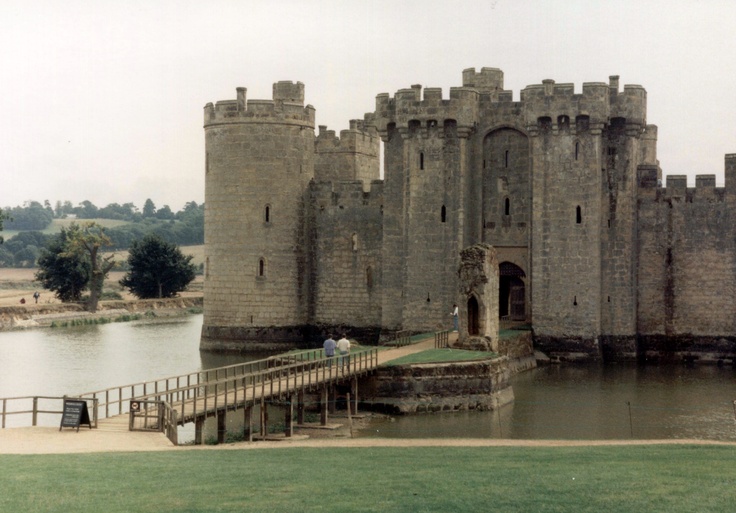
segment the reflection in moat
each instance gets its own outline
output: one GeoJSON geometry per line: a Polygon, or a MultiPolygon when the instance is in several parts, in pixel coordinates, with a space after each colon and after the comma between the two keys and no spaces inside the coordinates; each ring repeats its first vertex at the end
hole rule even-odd
{"type": "MultiPolygon", "coordinates": [[[[736,373],[732,367],[664,365],[641,366],[629,365],[556,365],[538,369],[513,377],[515,402],[495,412],[464,412],[394,417],[372,423],[370,427],[357,432],[355,436],[401,437],[457,437],[554,439],[625,439],[692,438],[736,441],[733,401],[736,397],[736,373]]],[[[40,329],[0,333],[0,397],[39,395],[70,395],[263,358],[269,354],[227,355],[200,352],[198,348],[203,316],[195,316],[152,322],[142,321],[60,329],[40,329]]],[[[232,422],[240,423],[235,415],[232,422]]]]}
{"type": "Polygon", "coordinates": [[[478,437],[530,439],[681,439],[736,440],[733,401],[736,397],[736,373],[732,367],[702,366],[689,367],[674,364],[645,366],[627,365],[558,365],[543,367],[515,376],[512,381],[516,401],[496,412],[465,412],[392,418],[362,432],[360,436],[403,437],[478,437]]]}

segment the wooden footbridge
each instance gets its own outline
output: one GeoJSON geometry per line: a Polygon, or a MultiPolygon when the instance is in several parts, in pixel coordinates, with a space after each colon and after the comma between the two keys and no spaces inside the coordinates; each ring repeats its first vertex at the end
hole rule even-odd
{"type": "Polygon", "coordinates": [[[195,444],[201,444],[205,419],[217,417],[218,442],[224,441],[227,413],[242,412],[247,436],[252,441],[253,410],[258,405],[260,413],[259,425],[260,436],[266,437],[268,432],[268,405],[279,405],[284,408],[285,437],[293,435],[295,405],[298,423],[304,423],[304,394],[320,393],[320,420],[324,426],[327,422],[330,404],[334,402],[337,385],[350,386],[353,412],[357,409],[358,393],[358,378],[374,371],[378,365],[378,349],[372,348],[354,352],[343,360],[339,357],[326,358],[319,350],[277,356],[266,359],[161,379],[155,381],[84,394],[79,397],[98,402],[98,413],[115,422],[127,422],[130,430],[161,430],[174,444],[178,444],[177,426],[193,422],[195,426],[195,444]]]}
{"type": "MultiPolygon", "coordinates": [[[[113,431],[162,431],[174,444],[178,444],[178,426],[193,422],[195,429],[195,444],[202,444],[205,419],[217,418],[218,443],[224,441],[227,414],[242,414],[247,440],[253,440],[253,414],[257,407],[259,413],[258,426],[259,436],[265,438],[268,433],[268,407],[274,405],[284,409],[284,437],[293,436],[295,416],[298,424],[304,424],[305,396],[318,396],[321,426],[327,425],[329,413],[333,413],[338,391],[345,397],[349,416],[357,412],[359,378],[375,371],[379,364],[406,354],[438,345],[444,347],[448,341],[448,332],[440,332],[408,347],[409,337],[397,340],[398,349],[381,351],[377,348],[358,348],[345,358],[324,356],[322,349],[284,354],[261,360],[180,375],[82,394],[74,398],[88,402],[92,427],[113,431]]],[[[32,426],[36,425],[38,414],[61,414],[59,403],[63,398],[39,397],[2,398],[2,428],[6,427],[6,417],[18,414],[32,414],[32,426]],[[7,406],[32,401],[32,407],[7,406]]]]}

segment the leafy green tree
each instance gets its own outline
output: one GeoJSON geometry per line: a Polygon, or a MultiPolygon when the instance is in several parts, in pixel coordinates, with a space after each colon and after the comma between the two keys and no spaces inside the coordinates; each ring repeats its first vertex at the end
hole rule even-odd
{"type": "Polygon", "coordinates": [[[0,247],[0,267],[4,267],[9,268],[14,266],[15,260],[14,254],[9,251],[4,247],[0,247]]]}
{"type": "Polygon", "coordinates": [[[143,218],[147,218],[154,217],[156,210],[155,204],[153,202],[149,197],[145,202],[142,210],[142,214],[143,218]]]}
{"type": "Polygon", "coordinates": [[[89,312],[96,312],[105,278],[114,265],[113,254],[103,258],[100,252],[101,247],[111,245],[111,241],[107,236],[103,227],[96,223],[92,222],[81,225],[73,223],[69,226],[69,239],[67,247],[69,253],[76,254],[79,258],[87,260],[90,264],[89,281],[90,296],[86,308],[89,312]]]}
{"type": "Polygon", "coordinates": [[[5,228],[12,230],[43,230],[53,221],[53,213],[47,210],[39,203],[35,201],[28,201],[23,207],[17,206],[10,210],[9,215],[5,224],[5,228]]]}
{"type": "MultiPolygon", "coordinates": [[[[0,210],[0,233],[3,229],[3,222],[6,218],[7,220],[7,214],[0,210]]],[[[2,244],[4,240],[1,234],[0,236],[0,244],[2,244]]]]}
{"type": "Polygon", "coordinates": [[[52,239],[42,251],[38,261],[39,269],[36,274],[36,280],[40,282],[45,289],[54,291],[56,297],[63,302],[80,301],[82,293],[87,289],[91,267],[89,262],[75,254],[68,252],[69,236],[69,229],[63,227],[60,233],[52,239]]]}
{"type": "Polygon", "coordinates": [[[21,250],[14,254],[14,263],[15,267],[24,268],[31,268],[35,266],[37,258],[39,257],[40,251],[38,247],[33,245],[27,245],[21,250]]]}
{"type": "Polygon", "coordinates": [[[148,234],[143,239],[134,241],[129,249],[128,264],[130,270],[120,282],[122,286],[128,288],[137,298],[168,298],[185,289],[195,276],[196,266],[191,263],[192,255],[184,256],[176,245],[168,242],[153,234],[148,234]]]}
{"type": "MultiPolygon", "coordinates": [[[[83,225],[72,223],[67,229],[62,231],[63,236],[58,245],[49,250],[57,259],[61,259],[76,269],[85,268],[85,277],[84,284],[80,292],[86,287],[91,292],[86,307],[87,311],[96,312],[104,280],[110,270],[114,265],[113,254],[103,258],[100,251],[102,247],[110,244],[109,238],[105,235],[104,228],[96,223],[87,223],[83,225]]],[[[40,270],[37,274],[37,279],[43,283],[45,288],[53,290],[58,289],[46,284],[45,279],[52,280],[50,284],[54,286],[53,280],[59,279],[57,267],[48,267],[44,255],[39,261],[40,270]]]]}
{"type": "Polygon", "coordinates": [[[168,220],[176,218],[174,214],[168,205],[164,205],[164,206],[157,210],[155,214],[155,217],[162,220],[168,220]]]}
{"type": "Polygon", "coordinates": [[[98,208],[92,203],[88,200],[84,200],[74,209],[74,213],[81,219],[93,219],[98,217],[98,208]]]}

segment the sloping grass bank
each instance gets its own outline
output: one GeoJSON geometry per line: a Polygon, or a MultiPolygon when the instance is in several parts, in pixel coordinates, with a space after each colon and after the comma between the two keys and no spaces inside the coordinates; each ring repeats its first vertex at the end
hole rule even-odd
{"type": "Polygon", "coordinates": [[[325,511],[335,512],[454,511],[552,512],[732,512],[736,473],[733,469],[736,446],[642,446],[576,447],[450,447],[302,448],[192,451],[122,454],[0,456],[0,511],[158,512],[325,511]]]}

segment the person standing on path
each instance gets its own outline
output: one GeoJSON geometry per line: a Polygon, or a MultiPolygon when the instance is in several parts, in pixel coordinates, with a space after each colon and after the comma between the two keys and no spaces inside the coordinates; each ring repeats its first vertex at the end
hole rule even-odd
{"type": "Polygon", "coordinates": [[[345,334],[343,334],[341,339],[337,342],[336,346],[339,352],[340,356],[340,363],[341,367],[347,364],[349,368],[350,360],[349,354],[350,350],[350,343],[345,334]]]}
{"type": "Polygon", "coordinates": [[[324,350],[324,354],[327,359],[327,366],[330,367],[332,366],[332,361],[335,355],[336,343],[333,339],[331,334],[329,334],[327,339],[324,342],[323,346],[324,350]]]}
{"type": "Polygon", "coordinates": [[[453,308],[451,314],[453,317],[453,324],[454,328],[453,331],[458,333],[459,329],[459,313],[457,304],[453,304],[453,308]]]}

